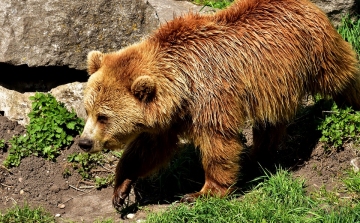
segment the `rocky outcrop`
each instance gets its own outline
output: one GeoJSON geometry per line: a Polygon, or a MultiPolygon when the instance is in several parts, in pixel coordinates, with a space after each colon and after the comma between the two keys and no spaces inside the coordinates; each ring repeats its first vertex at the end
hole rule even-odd
{"type": "Polygon", "coordinates": [[[148,33],[158,27],[159,21],[154,9],[147,1],[141,0],[93,0],[85,1],[63,0],[35,0],[29,1],[7,0],[0,0],[0,62],[9,63],[15,65],[26,64],[31,67],[36,66],[66,66],[82,70],[86,69],[86,55],[90,50],[97,49],[105,52],[117,50],[127,45],[135,42],[148,33]]]}
{"type": "Polygon", "coordinates": [[[347,14],[353,15],[354,14],[360,14],[360,5],[359,7],[360,2],[356,0],[310,0],[314,3],[326,13],[331,21],[332,21],[334,25],[338,25],[340,22],[342,17],[347,14]]]}
{"type": "Polygon", "coordinates": [[[70,111],[74,111],[77,115],[79,117],[85,119],[86,117],[86,112],[84,108],[83,101],[83,92],[86,85],[86,83],[75,82],[67,84],[58,86],[58,87],[52,89],[50,92],[59,102],[63,103],[66,108],[70,111]]]}
{"type": "MultiPolygon", "coordinates": [[[[21,93],[16,91],[10,90],[0,86],[0,111],[2,111],[4,116],[5,116],[11,120],[16,121],[20,124],[25,126],[30,122],[29,118],[27,115],[31,110],[31,105],[32,101],[28,98],[36,93],[31,92],[21,93]]],[[[82,99],[83,97],[83,90],[86,84],[78,82],[70,83],[69,84],[61,85],[51,90],[50,93],[70,111],[76,112],[77,116],[84,119],[86,118],[86,113],[84,108],[82,99]]]]}
{"type": "Polygon", "coordinates": [[[24,93],[24,94],[11,90],[9,90],[5,88],[0,86],[0,111],[4,113],[2,114],[13,121],[17,121],[20,125],[25,125],[29,123],[29,119],[27,115],[31,110],[31,102],[29,99],[30,96],[34,95],[34,93],[24,93]]]}

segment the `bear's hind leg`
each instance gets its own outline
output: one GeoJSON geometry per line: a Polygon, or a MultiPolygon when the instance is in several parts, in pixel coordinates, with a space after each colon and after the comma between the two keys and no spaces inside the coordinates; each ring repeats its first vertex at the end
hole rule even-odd
{"type": "Polygon", "coordinates": [[[185,195],[181,200],[181,202],[194,202],[197,197],[205,195],[216,196],[222,197],[234,190],[234,186],[237,181],[240,167],[239,168],[240,153],[242,152],[243,146],[239,141],[237,136],[227,138],[222,135],[214,135],[202,137],[195,139],[195,144],[200,147],[202,158],[202,162],[205,174],[205,183],[201,190],[201,191],[185,195]]]}
{"type": "Polygon", "coordinates": [[[332,96],[337,105],[340,106],[344,105],[351,106],[352,106],[352,108],[356,110],[360,110],[360,73],[357,78],[348,84],[344,90],[342,90],[342,92],[332,96]]]}
{"type": "Polygon", "coordinates": [[[255,161],[265,164],[270,164],[273,160],[270,158],[273,157],[274,153],[281,143],[283,138],[286,133],[286,124],[280,123],[276,125],[272,125],[268,123],[264,124],[258,124],[253,127],[253,144],[252,148],[250,152],[250,157],[255,161]]]}

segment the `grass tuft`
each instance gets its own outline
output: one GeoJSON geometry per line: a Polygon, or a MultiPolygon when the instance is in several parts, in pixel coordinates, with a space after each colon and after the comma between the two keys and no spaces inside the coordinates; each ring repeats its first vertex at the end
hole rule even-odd
{"type": "Polygon", "coordinates": [[[210,197],[206,197],[199,199],[191,206],[185,204],[175,205],[163,214],[154,214],[149,216],[146,222],[264,222],[264,220],[272,222],[295,222],[302,219],[306,219],[309,214],[310,208],[312,205],[309,198],[306,197],[303,188],[303,181],[298,180],[291,178],[288,172],[281,170],[274,175],[269,174],[265,176],[265,181],[259,184],[250,192],[245,195],[240,199],[232,199],[232,197],[225,199],[210,197]]]}
{"type": "Polygon", "coordinates": [[[268,174],[256,180],[265,180],[239,199],[231,197],[227,199],[223,199],[211,197],[206,197],[199,199],[191,206],[184,204],[176,204],[163,213],[157,214],[151,214],[146,221],[151,223],[156,222],[222,222],[226,223],[231,222],[290,222],[342,222],[347,223],[360,221],[359,203],[339,202],[336,208],[328,208],[322,204],[324,199],[313,199],[305,193],[303,180],[293,178],[290,173],[281,169],[274,174],[268,174]]]}
{"type": "Polygon", "coordinates": [[[0,222],[9,223],[25,223],[23,222],[30,223],[54,223],[55,221],[54,217],[49,213],[44,210],[44,209],[40,207],[35,209],[31,208],[26,204],[25,203],[23,207],[15,206],[7,210],[5,214],[0,213],[0,222]]]}
{"type": "Polygon", "coordinates": [[[233,1],[234,0],[193,0],[192,2],[196,4],[207,6],[214,8],[223,9],[230,5],[233,1]]]}
{"type": "Polygon", "coordinates": [[[348,15],[347,15],[343,17],[341,23],[338,28],[338,32],[340,33],[343,38],[351,44],[359,56],[360,54],[360,19],[353,19],[348,15]]]}
{"type": "Polygon", "coordinates": [[[356,172],[350,171],[347,174],[347,176],[343,181],[345,185],[349,191],[354,192],[359,196],[360,196],[360,172],[356,172]]]}

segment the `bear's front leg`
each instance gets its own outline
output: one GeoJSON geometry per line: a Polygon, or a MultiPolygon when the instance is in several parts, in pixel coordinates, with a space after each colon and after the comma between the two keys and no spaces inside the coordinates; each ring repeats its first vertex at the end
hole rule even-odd
{"type": "Polygon", "coordinates": [[[195,144],[199,146],[201,151],[203,168],[205,173],[205,183],[201,190],[198,192],[185,195],[181,200],[181,202],[187,202],[192,203],[200,196],[206,195],[223,197],[233,191],[238,178],[240,153],[242,152],[243,146],[236,135],[232,138],[221,135],[213,135],[211,136],[203,136],[195,139],[195,144]]]}
{"type": "Polygon", "coordinates": [[[170,131],[169,132],[155,135],[147,133],[143,133],[137,137],[134,141],[127,146],[116,168],[115,183],[113,198],[113,204],[116,209],[118,209],[122,207],[131,190],[131,185],[140,177],[144,177],[149,175],[157,170],[169,161],[176,148],[177,138],[177,134],[170,131]]]}
{"type": "Polygon", "coordinates": [[[118,209],[123,206],[123,205],[131,190],[131,185],[133,184],[134,180],[128,179],[124,179],[126,180],[121,180],[122,182],[119,186],[115,187],[113,197],[112,199],[113,205],[116,209],[118,209]]]}

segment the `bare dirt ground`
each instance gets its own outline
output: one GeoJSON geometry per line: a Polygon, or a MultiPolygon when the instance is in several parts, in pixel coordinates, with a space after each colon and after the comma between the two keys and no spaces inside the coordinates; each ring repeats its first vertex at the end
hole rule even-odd
{"type": "MultiPolygon", "coordinates": [[[[74,142],[72,146],[61,150],[61,154],[55,162],[32,156],[22,160],[20,166],[8,169],[1,165],[0,172],[0,207],[1,213],[15,204],[22,205],[25,201],[33,207],[41,206],[54,215],[61,214],[56,218],[58,222],[92,222],[98,219],[102,220],[110,218],[118,222],[134,222],[146,218],[148,213],[164,210],[173,202],[179,199],[179,195],[199,189],[203,181],[202,172],[200,165],[188,166],[192,173],[197,173],[193,176],[187,176],[180,182],[192,182],[191,186],[185,188],[181,191],[171,192],[177,181],[171,176],[165,177],[159,185],[149,185],[149,181],[145,180],[139,181],[136,185],[135,193],[130,196],[131,203],[140,199],[140,206],[131,206],[122,213],[117,213],[113,208],[111,202],[113,188],[109,187],[99,190],[92,188],[90,184],[82,181],[80,175],[75,171],[70,176],[64,177],[63,173],[68,163],[66,159],[69,154],[81,151],[74,142]],[[128,213],[132,213],[136,216],[131,219],[127,219],[128,213]]],[[[317,190],[323,185],[329,190],[339,190],[342,186],[341,180],[343,172],[351,168],[350,160],[358,156],[356,149],[349,144],[342,149],[331,153],[324,151],[322,144],[317,142],[321,134],[317,130],[313,120],[322,115],[316,109],[310,113],[305,113],[288,126],[288,134],[282,147],[274,154],[271,166],[266,168],[272,169],[273,164],[280,165],[289,170],[297,177],[305,178],[308,192],[317,190]]],[[[0,139],[9,140],[13,135],[24,134],[24,128],[13,121],[9,121],[6,117],[0,116],[0,139]]],[[[239,185],[245,185],[247,181],[263,173],[254,170],[254,166],[245,164],[242,172],[242,176],[239,185]]],[[[251,146],[252,141],[250,127],[242,132],[247,140],[247,145],[251,146]]],[[[0,162],[2,163],[7,155],[7,148],[0,150],[0,162]]],[[[114,169],[116,163],[112,166],[106,166],[108,170],[114,169]]],[[[244,163],[246,163],[246,155],[244,155],[244,163]]]]}

